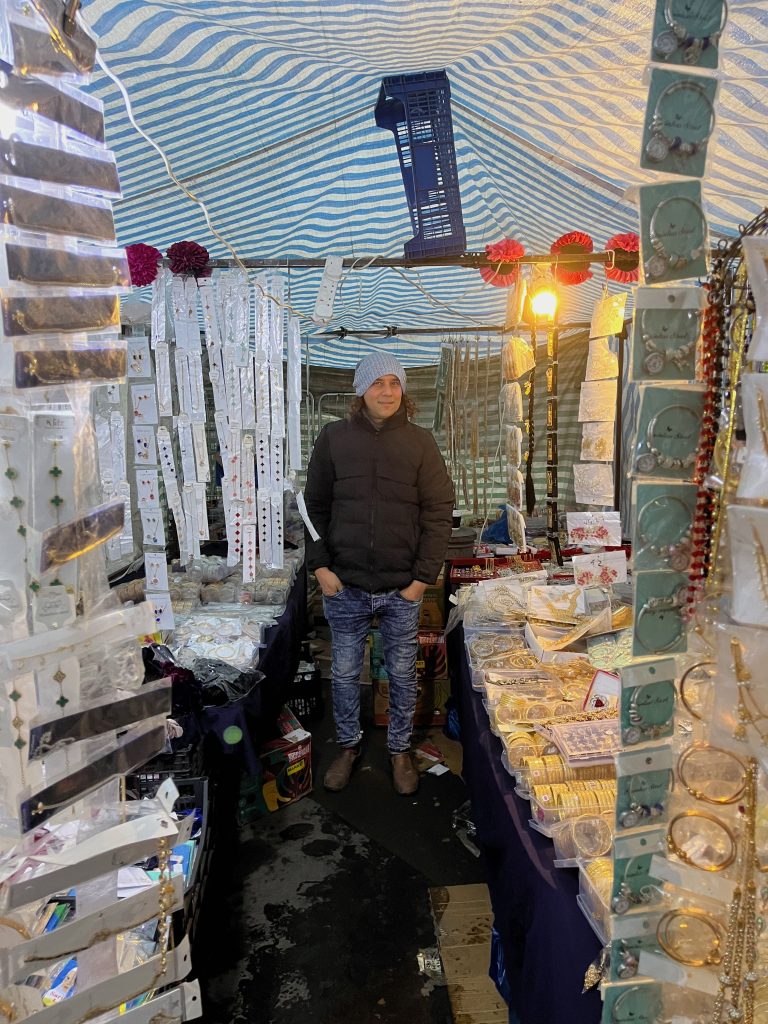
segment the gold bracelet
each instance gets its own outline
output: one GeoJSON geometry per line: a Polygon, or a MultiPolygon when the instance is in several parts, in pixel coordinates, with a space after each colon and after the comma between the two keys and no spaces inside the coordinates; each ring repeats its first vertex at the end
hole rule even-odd
{"type": "Polygon", "coordinates": [[[732,832],[725,824],[712,814],[697,810],[688,810],[678,814],[670,821],[667,834],[667,845],[669,850],[683,862],[697,869],[712,872],[718,872],[726,869],[735,861],[737,852],[737,844],[732,832]],[[691,817],[703,819],[719,827],[728,837],[730,848],[724,861],[715,865],[704,866],[695,862],[685,850],[680,847],[674,838],[673,831],[678,822],[691,817]]]}
{"type": "Polygon", "coordinates": [[[695,719],[700,721],[703,720],[703,716],[694,710],[686,696],[685,690],[686,682],[693,672],[706,666],[715,666],[716,663],[712,661],[702,661],[694,664],[685,670],[681,678],[679,686],[680,698],[682,703],[690,715],[695,719]]]}
{"type": "Polygon", "coordinates": [[[741,759],[731,752],[704,742],[696,742],[685,751],[679,758],[677,769],[679,778],[686,791],[696,799],[714,805],[727,805],[735,803],[743,794],[747,784],[747,769],[741,759]],[[726,756],[736,763],[741,771],[741,777],[737,791],[729,795],[721,797],[711,796],[702,791],[696,789],[685,777],[684,770],[690,758],[705,751],[709,751],[726,756]]]}
{"type": "Polygon", "coordinates": [[[656,936],[659,947],[672,959],[687,966],[700,967],[720,964],[722,960],[721,949],[725,936],[721,925],[706,912],[696,907],[689,907],[682,909],[676,909],[664,915],[660,920],[657,927],[656,936]],[[695,959],[682,955],[669,939],[668,930],[673,920],[680,918],[690,918],[700,921],[711,931],[714,938],[712,947],[705,956],[695,959]]]}

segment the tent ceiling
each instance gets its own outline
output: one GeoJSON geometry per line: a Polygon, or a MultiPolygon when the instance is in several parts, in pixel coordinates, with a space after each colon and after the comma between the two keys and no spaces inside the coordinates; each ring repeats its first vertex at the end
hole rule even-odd
{"type": "MultiPolygon", "coordinates": [[[[239,2],[86,0],[83,15],[99,37],[103,58],[127,88],[138,123],[160,144],[189,189],[206,202],[216,227],[241,256],[350,256],[398,256],[412,233],[392,134],[377,128],[372,114],[383,75],[445,67],[451,80],[454,126],[468,248],[479,249],[508,235],[541,253],[565,230],[584,229],[600,249],[612,234],[637,227],[634,206],[623,196],[629,184],[652,179],[636,165],[646,93],[644,82],[653,12],[653,0],[428,0],[239,2]]],[[[727,234],[765,205],[768,185],[768,12],[762,0],[732,0],[723,51],[717,143],[705,189],[711,230],[727,234]]],[[[357,329],[395,325],[471,332],[474,325],[504,322],[505,291],[484,284],[476,270],[442,268],[419,272],[372,269],[348,274],[337,298],[334,324],[357,329]]],[[[109,143],[117,153],[124,195],[116,208],[121,243],[143,241],[164,249],[175,240],[195,239],[217,256],[229,255],[210,233],[199,209],[170,182],[159,157],[132,128],[117,88],[99,71],[92,88],[105,101],[109,143]]],[[[591,282],[565,291],[563,317],[586,320],[603,283],[601,268],[591,282]]],[[[353,363],[366,343],[350,337],[341,342],[312,342],[312,361],[342,365],[353,363]]],[[[320,276],[317,269],[290,272],[290,296],[294,308],[311,313],[320,276]]],[[[404,337],[397,350],[408,363],[433,362],[437,339],[404,337]]]]}

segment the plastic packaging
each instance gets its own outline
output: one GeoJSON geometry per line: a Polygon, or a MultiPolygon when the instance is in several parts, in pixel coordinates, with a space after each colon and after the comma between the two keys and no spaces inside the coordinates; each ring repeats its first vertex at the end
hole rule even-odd
{"type": "Polygon", "coordinates": [[[656,0],[652,39],[651,60],[669,65],[714,69],[718,67],[719,45],[728,17],[728,6],[726,0],[706,0],[696,5],[683,4],[677,0],[656,0]]]}
{"type": "Polygon", "coordinates": [[[103,105],[96,98],[62,83],[56,85],[36,79],[11,73],[0,80],[0,102],[11,109],[30,113],[59,125],[82,136],[95,143],[105,143],[103,105]]]}
{"type": "Polygon", "coordinates": [[[635,484],[632,504],[634,511],[633,538],[633,565],[635,570],[668,569],[679,572],[688,570],[692,549],[692,530],[697,494],[696,485],[669,481],[664,483],[650,482],[639,482],[635,484]]]}
{"type": "Polygon", "coordinates": [[[0,207],[4,224],[25,230],[78,237],[95,241],[111,242],[115,241],[115,230],[110,201],[105,199],[76,192],[70,189],[36,182],[33,190],[14,178],[2,176],[0,180],[0,207]]]}
{"type": "Polygon", "coordinates": [[[55,133],[34,133],[22,129],[14,133],[11,138],[0,138],[0,173],[25,179],[89,190],[119,198],[120,188],[114,154],[110,151],[56,138],[55,133]]]}
{"type": "Polygon", "coordinates": [[[641,477],[655,477],[673,479],[691,479],[696,463],[704,402],[704,389],[697,385],[679,385],[674,387],[659,385],[641,385],[640,390],[640,401],[631,474],[641,477]]]}
{"type": "Polygon", "coordinates": [[[702,178],[705,172],[709,147],[715,131],[715,105],[718,83],[716,79],[669,69],[655,67],[651,70],[647,108],[641,147],[640,166],[660,173],[702,178]]]}
{"type": "Polygon", "coordinates": [[[502,350],[502,373],[506,381],[515,381],[535,367],[535,354],[529,341],[517,336],[513,336],[506,341],[502,350]]]}
{"type": "Polygon", "coordinates": [[[519,383],[513,381],[504,384],[502,388],[500,396],[501,412],[502,423],[509,424],[520,422],[524,419],[522,392],[519,383]]]}
{"type": "Polygon", "coordinates": [[[701,183],[697,181],[680,181],[656,185],[643,186],[638,189],[641,227],[641,267],[645,284],[657,284],[707,276],[709,244],[707,221],[703,211],[701,183]]]}

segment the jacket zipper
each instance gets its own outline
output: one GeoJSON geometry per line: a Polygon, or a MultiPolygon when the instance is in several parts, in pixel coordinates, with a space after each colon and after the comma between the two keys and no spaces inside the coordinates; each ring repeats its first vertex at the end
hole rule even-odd
{"type": "MultiPolygon", "coordinates": [[[[377,462],[375,456],[372,465],[372,485],[371,496],[370,519],[370,547],[369,570],[372,575],[374,571],[375,557],[374,533],[375,521],[375,505],[377,478],[377,462]]],[[[376,431],[374,435],[375,442],[378,441],[379,431],[376,431]]]]}

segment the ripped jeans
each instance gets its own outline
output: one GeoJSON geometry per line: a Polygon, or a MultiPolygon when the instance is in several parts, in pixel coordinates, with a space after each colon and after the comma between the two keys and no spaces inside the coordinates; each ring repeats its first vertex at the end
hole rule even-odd
{"type": "Polygon", "coordinates": [[[323,597],[324,614],[330,626],[332,638],[332,687],[333,709],[338,741],[343,748],[358,745],[362,735],[360,724],[360,676],[363,665],[366,641],[374,616],[378,615],[389,685],[389,721],[387,741],[391,754],[409,751],[417,693],[416,668],[418,622],[421,602],[408,601],[396,590],[373,594],[357,588],[346,587],[331,597],[323,597]]]}

